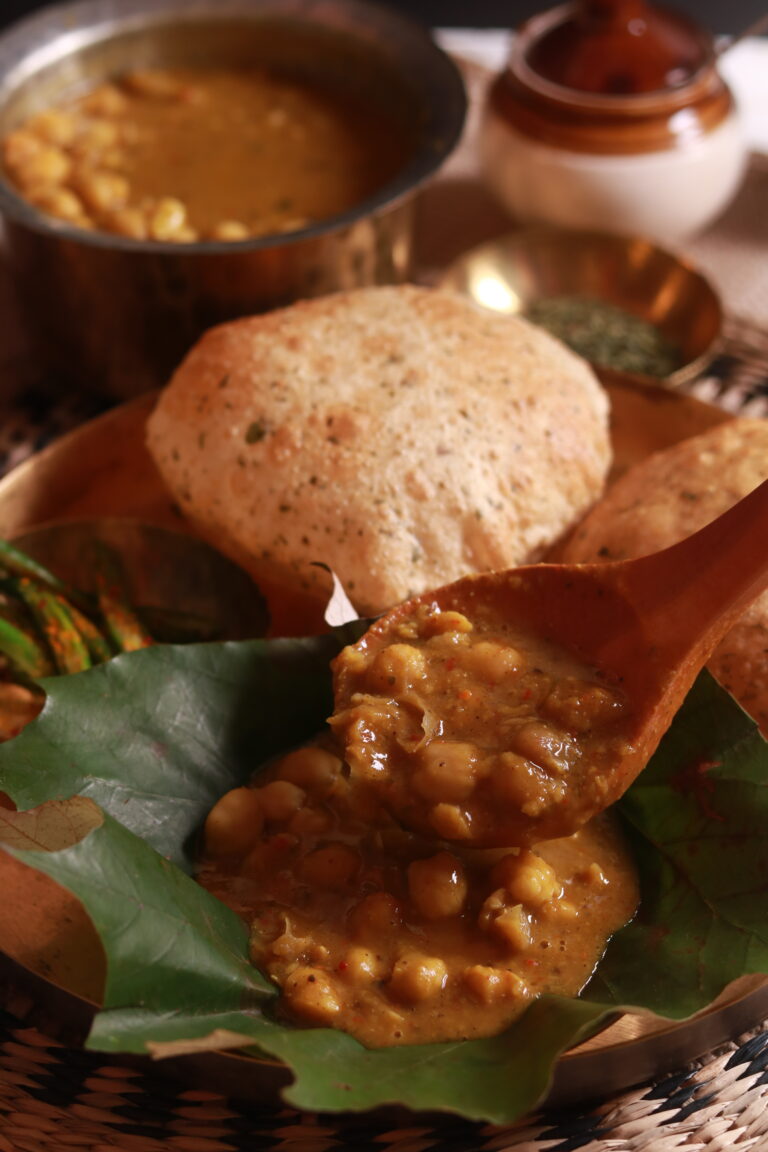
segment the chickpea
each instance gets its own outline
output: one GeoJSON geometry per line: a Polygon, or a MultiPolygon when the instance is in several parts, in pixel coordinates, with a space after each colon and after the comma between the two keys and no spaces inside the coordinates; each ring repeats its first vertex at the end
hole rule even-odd
{"type": "MultiPolygon", "coordinates": [[[[347,759],[354,765],[356,779],[367,782],[378,777],[379,763],[370,746],[370,732],[377,730],[382,731],[392,727],[393,719],[401,714],[407,720],[406,714],[394,701],[385,701],[382,697],[362,696],[353,700],[352,706],[343,713],[331,718],[331,726],[342,728],[347,759]]],[[[417,740],[424,735],[415,718],[412,722],[413,732],[417,740]]]]}
{"type": "Polygon", "coordinates": [[[411,900],[420,914],[429,920],[459,915],[463,909],[467,898],[468,886],[465,871],[460,861],[449,852],[441,852],[430,858],[412,861],[408,868],[408,887],[411,900]]]}
{"type": "Polygon", "coordinates": [[[10,133],[3,142],[3,154],[6,165],[14,171],[22,167],[42,152],[45,146],[41,139],[25,128],[21,128],[10,133]]]}
{"type": "Polygon", "coordinates": [[[492,925],[494,933],[514,952],[523,952],[531,946],[531,921],[522,904],[512,904],[512,907],[502,912],[501,916],[497,916],[492,925]]]}
{"type": "Polygon", "coordinates": [[[211,231],[211,239],[224,242],[235,242],[244,240],[248,238],[250,234],[247,226],[241,222],[236,220],[224,220],[215,225],[211,231]]]}
{"type": "Polygon", "coordinates": [[[257,878],[263,875],[288,866],[298,847],[298,841],[295,836],[286,832],[281,832],[259,840],[251,850],[239,866],[240,873],[246,877],[257,878]]]}
{"type": "Polygon", "coordinates": [[[531,851],[527,850],[516,856],[511,854],[504,857],[495,867],[493,873],[494,879],[503,886],[514,900],[532,908],[537,908],[549,901],[558,898],[562,893],[562,887],[553,868],[541,857],[531,851]]]}
{"type": "Polygon", "coordinates": [[[29,194],[29,199],[32,204],[53,216],[71,223],[78,224],[83,220],[85,215],[83,205],[75,193],[66,188],[55,188],[45,187],[29,194]]]}
{"type": "Polygon", "coordinates": [[[367,672],[366,681],[367,687],[373,692],[383,694],[403,693],[412,687],[414,683],[423,680],[426,674],[426,661],[423,653],[412,645],[396,643],[382,649],[375,656],[367,672]]]}
{"type": "Polygon", "coordinates": [[[579,910],[578,906],[567,900],[559,899],[557,901],[545,906],[544,911],[554,919],[563,921],[568,923],[573,922],[579,917],[579,910]]]}
{"type": "Polygon", "coordinates": [[[483,680],[492,683],[498,683],[510,676],[519,674],[525,667],[524,659],[519,651],[511,647],[487,641],[480,641],[468,649],[462,660],[464,667],[474,675],[483,680]]]}
{"type": "Polygon", "coordinates": [[[109,223],[112,230],[119,235],[141,240],[146,239],[148,234],[147,222],[144,215],[138,208],[124,207],[112,213],[109,218],[109,223]]]}
{"type": "Polygon", "coordinates": [[[480,928],[487,930],[492,920],[508,907],[508,896],[504,888],[497,888],[487,897],[482,906],[478,918],[478,924],[480,928]]]}
{"type": "Polygon", "coordinates": [[[503,752],[496,758],[492,769],[489,773],[490,786],[494,796],[505,805],[521,807],[523,803],[541,794],[541,770],[529,760],[513,752],[503,752]]]}
{"type": "Polygon", "coordinates": [[[415,952],[403,955],[396,961],[387,987],[390,994],[395,999],[405,1003],[414,1004],[433,997],[441,991],[447,980],[447,966],[440,958],[426,956],[415,952]]]}
{"type": "Polygon", "coordinates": [[[119,141],[119,130],[115,123],[105,119],[85,121],[78,134],[72,149],[75,156],[82,159],[90,159],[107,149],[114,147],[119,141]]]}
{"type": "Polygon", "coordinates": [[[436,636],[451,632],[464,633],[470,633],[474,627],[467,617],[458,611],[447,610],[445,611],[437,611],[426,617],[421,626],[420,633],[425,638],[436,636]]]}
{"type": "Polygon", "coordinates": [[[319,965],[327,967],[330,957],[329,949],[323,945],[316,943],[310,943],[307,950],[309,959],[312,964],[319,965]]]}
{"type": "Polygon", "coordinates": [[[151,212],[149,220],[149,231],[153,239],[160,241],[172,241],[187,225],[187,212],[186,207],[180,200],[170,197],[160,199],[151,212]]]}
{"type": "Polygon", "coordinates": [[[404,641],[412,641],[418,639],[419,635],[419,625],[417,617],[413,617],[399,622],[394,628],[394,634],[404,641]]]}
{"type": "Polygon", "coordinates": [[[256,843],[263,827],[263,814],[257,793],[248,787],[240,787],[227,792],[216,804],[209,813],[204,826],[205,853],[215,859],[229,857],[244,857],[256,843]]]}
{"type": "Polygon", "coordinates": [[[291,819],[288,826],[291,833],[297,836],[300,840],[309,837],[321,835],[328,831],[332,825],[331,817],[324,811],[306,806],[299,809],[291,819]]]}
{"type": "Polygon", "coordinates": [[[351,983],[359,985],[374,983],[383,977],[385,966],[381,957],[370,950],[356,945],[348,951],[339,966],[339,970],[343,977],[351,983]]]}
{"type": "Polygon", "coordinates": [[[549,805],[553,805],[565,802],[567,798],[567,779],[554,780],[550,778],[545,778],[540,781],[538,791],[534,793],[530,799],[524,801],[520,806],[523,813],[529,816],[537,816],[549,805]]]}
{"type": "Polygon", "coordinates": [[[274,939],[268,951],[272,958],[287,961],[295,960],[305,955],[309,947],[309,943],[307,939],[293,935],[290,929],[274,939]]]}
{"type": "Polygon", "coordinates": [[[14,165],[14,174],[25,191],[36,187],[62,185],[70,175],[72,164],[67,155],[60,148],[43,144],[39,151],[14,165]]]}
{"type": "Polygon", "coordinates": [[[318,968],[307,966],[300,966],[293,970],[286,979],[283,988],[284,996],[290,1007],[295,1013],[318,1024],[332,1023],[339,1015],[342,1005],[327,973],[318,968]]]}
{"type": "Polygon", "coordinates": [[[199,233],[194,229],[188,225],[178,229],[174,234],[168,236],[167,241],[175,243],[196,243],[199,239],[199,233]]]}
{"type": "Polygon", "coordinates": [[[376,892],[368,895],[352,910],[351,921],[354,932],[358,937],[376,939],[389,935],[401,922],[401,911],[398,901],[388,892],[376,892]]]}
{"type": "Polygon", "coordinates": [[[75,138],[77,131],[77,122],[72,114],[64,110],[52,108],[37,115],[28,124],[29,130],[46,142],[64,148],[68,147],[75,138]]]}
{"type": "Polygon", "coordinates": [[[175,101],[180,100],[184,92],[184,85],[177,79],[171,75],[160,70],[140,69],[126,73],[122,78],[122,84],[129,91],[140,96],[163,101],[175,101]]]}
{"type": "Polygon", "coordinates": [[[84,111],[91,115],[109,117],[116,117],[125,112],[128,106],[128,100],[125,94],[112,84],[104,84],[94,89],[86,95],[81,104],[84,111]]]}
{"type": "Polygon", "coordinates": [[[126,178],[118,173],[83,167],[77,173],[74,180],[75,187],[89,207],[96,212],[109,212],[124,207],[129,197],[130,187],[126,178]]]}
{"type": "MultiPolygon", "coordinates": [[[[471,634],[457,631],[442,633],[428,639],[425,644],[425,648],[430,654],[445,658],[451,658],[463,662],[464,655],[471,649],[471,634]]],[[[459,665],[460,673],[463,667],[459,665]]]]}
{"type": "Polygon", "coordinates": [[[434,805],[429,814],[429,823],[438,836],[444,839],[451,840],[467,839],[470,835],[470,820],[468,814],[464,812],[456,805],[445,803],[434,805]]]}
{"type": "Polygon", "coordinates": [[[511,742],[518,753],[556,775],[566,774],[568,768],[568,760],[571,749],[570,743],[564,735],[542,722],[536,720],[524,724],[515,730],[511,737],[511,742]]]}
{"type": "Polygon", "coordinates": [[[336,664],[339,670],[352,675],[359,675],[365,670],[370,662],[369,655],[353,647],[346,647],[339,655],[336,659],[336,664]]]}
{"type": "Polygon", "coordinates": [[[277,776],[298,786],[311,795],[325,798],[334,792],[340,779],[343,765],[339,757],[319,747],[311,745],[293,750],[280,760],[277,769],[277,776]]]}
{"type": "Polygon", "coordinates": [[[286,822],[304,805],[306,798],[305,792],[295,784],[284,780],[274,780],[257,790],[264,815],[267,820],[275,822],[286,822]]]}
{"type": "Polygon", "coordinates": [[[570,731],[584,733],[598,726],[604,725],[623,710],[622,703],[615,693],[600,685],[569,678],[555,686],[543,703],[543,710],[547,715],[570,731]]]}
{"type": "Polygon", "coordinates": [[[520,807],[524,815],[531,817],[536,817],[542,813],[547,807],[550,790],[543,788],[540,796],[535,796],[521,804],[520,807]]]}
{"type": "Polygon", "coordinates": [[[333,842],[316,849],[305,857],[301,862],[300,873],[303,880],[315,887],[333,891],[342,891],[350,885],[359,869],[361,861],[359,853],[344,843],[333,842]]]}
{"type": "Polygon", "coordinates": [[[499,936],[516,951],[524,950],[531,942],[530,919],[520,905],[510,906],[509,896],[504,888],[498,888],[487,897],[482,906],[478,918],[478,925],[482,930],[491,932],[499,936]]]}
{"type": "Polygon", "coordinates": [[[472,995],[486,1005],[501,999],[521,999],[526,997],[528,993],[527,987],[520,976],[507,969],[481,965],[474,965],[466,968],[462,975],[463,980],[472,995]]]}
{"type": "Polygon", "coordinates": [[[477,781],[479,752],[474,744],[439,740],[432,740],[419,752],[419,765],[413,777],[413,787],[426,800],[454,802],[466,799],[473,791],[477,781]]]}

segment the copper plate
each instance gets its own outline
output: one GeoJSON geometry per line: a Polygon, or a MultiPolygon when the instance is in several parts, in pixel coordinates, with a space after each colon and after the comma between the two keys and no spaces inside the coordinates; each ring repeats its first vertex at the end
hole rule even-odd
{"type": "MultiPolygon", "coordinates": [[[[183,528],[180,516],[165,491],[144,445],[144,424],[155,397],[147,393],[68,434],[0,480],[0,535],[12,537],[41,523],[92,516],[131,516],[159,525],[183,528]]],[[[0,977],[13,1008],[36,1006],[36,1021],[78,1040],[83,1038],[103,981],[103,955],[81,910],[61,906],[61,890],[45,888],[41,875],[0,854],[0,883],[13,897],[0,902],[0,936],[6,956],[0,967],[0,977]],[[16,931],[20,899],[25,905],[25,933],[21,938],[16,931]],[[38,912],[30,928],[30,908],[38,912]]],[[[741,979],[730,986],[713,1007],[679,1024],[647,1016],[625,1014],[592,1039],[566,1053],[558,1062],[547,1104],[560,1105],[610,1095],[674,1069],[756,1024],[768,1015],[768,982],[761,977],[741,979]]],[[[613,409],[614,477],[649,454],[729,419],[727,413],[677,392],[616,381],[608,386],[613,409]]],[[[206,1053],[161,1061],[154,1068],[239,1098],[268,1099],[287,1081],[287,1072],[280,1064],[229,1053],[206,1053]]]]}

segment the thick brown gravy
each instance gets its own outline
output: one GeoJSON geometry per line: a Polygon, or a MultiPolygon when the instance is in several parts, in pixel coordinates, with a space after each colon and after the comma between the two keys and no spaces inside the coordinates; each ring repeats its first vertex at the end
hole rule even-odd
{"type": "Polygon", "coordinates": [[[401,119],[365,99],[354,102],[322,87],[262,70],[171,70],[131,72],[72,101],[40,113],[9,134],[2,143],[5,168],[15,186],[40,210],[80,227],[98,229],[140,239],[185,242],[208,239],[231,241],[296,230],[349,210],[375,192],[401,169],[413,144],[401,119]]]}
{"type": "Polygon", "coordinates": [[[632,917],[639,897],[633,866],[610,819],[604,815],[571,837],[525,849],[470,850],[416,836],[401,829],[377,804],[364,782],[350,778],[337,755],[318,746],[291,752],[249,787],[227,793],[211,812],[206,827],[206,853],[198,879],[250,923],[252,960],[281,988],[280,1011],[298,1023],[336,1027],[349,1032],[370,1047],[476,1037],[499,1033],[543,991],[575,996],[588,979],[610,935],[632,917]]]}
{"type": "Polygon", "coordinates": [[[475,604],[472,621],[461,612],[424,603],[413,613],[380,634],[375,625],[357,645],[345,649],[335,662],[336,712],[331,723],[351,772],[369,784],[385,807],[410,828],[448,840],[477,846],[520,844],[523,826],[530,842],[568,834],[605,807],[605,777],[600,768],[628,747],[625,734],[628,706],[619,688],[557,644],[499,619],[499,613],[475,604]]]}

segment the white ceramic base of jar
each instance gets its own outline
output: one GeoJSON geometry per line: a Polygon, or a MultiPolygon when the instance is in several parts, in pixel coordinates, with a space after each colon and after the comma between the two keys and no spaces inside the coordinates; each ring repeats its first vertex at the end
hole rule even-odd
{"type": "Polygon", "coordinates": [[[737,113],[733,113],[710,133],[661,152],[617,156],[570,152],[544,145],[517,132],[491,109],[485,110],[479,142],[482,171],[491,190],[516,219],[524,223],[539,222],[570,228],[597,229],[610,232],[638,234],[669,243],[680,241],[702,229],[722,212],[740,185],[748,155],[737,113]]]}

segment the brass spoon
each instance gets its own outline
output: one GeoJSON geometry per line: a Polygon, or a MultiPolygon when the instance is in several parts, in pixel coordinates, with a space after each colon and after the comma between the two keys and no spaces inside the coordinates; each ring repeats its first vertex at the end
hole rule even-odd
{"type": "MultiPolygon", "coordinates": [[[[405,826],[474,846],[522,845],[569,834],[618,799],[647,763],[702,666],[733,623],[768,585],[768,480],[723,515],[682,542],[648,557],[606,564],[538,565],[470,577],[399,605],[375,623],[354,648],[345,650],[335,663],[336,715],[331,722],[346,748],[353,774],[364,751],[365,775],[385,806],[405,826]],[[393,643],[403,643],[403,627],[431,606],[437,611],[459,611],[486,630],[515,625],[561,646],[595,669],[603,682],[624,699],[622,715],[606,727],[602,751],[574,760],[560,777],[549,781],[541,765],[532,764],[533,780],[543,785],[533,803],[502,802],[492,775],[481,779],[470,796],[456,805],[467,819],[445,820],[419,796],[414,784],[420,752],[407,752],[386,743],[393,729],[385,718],[360,727],[361,692],[386,711],[387,703],[373,695],[366,668],[372,656],[393,643]]],[[[506,751],[493,724],[488,727],[487,743],[494,754],[506,751]]],[[[452,717],[447,713],[439,737],[461,742],[462,732],[451,731],[452,717]]],[[[408,686],[394,706],[413,710],[412,686],[408,686]]]]}

